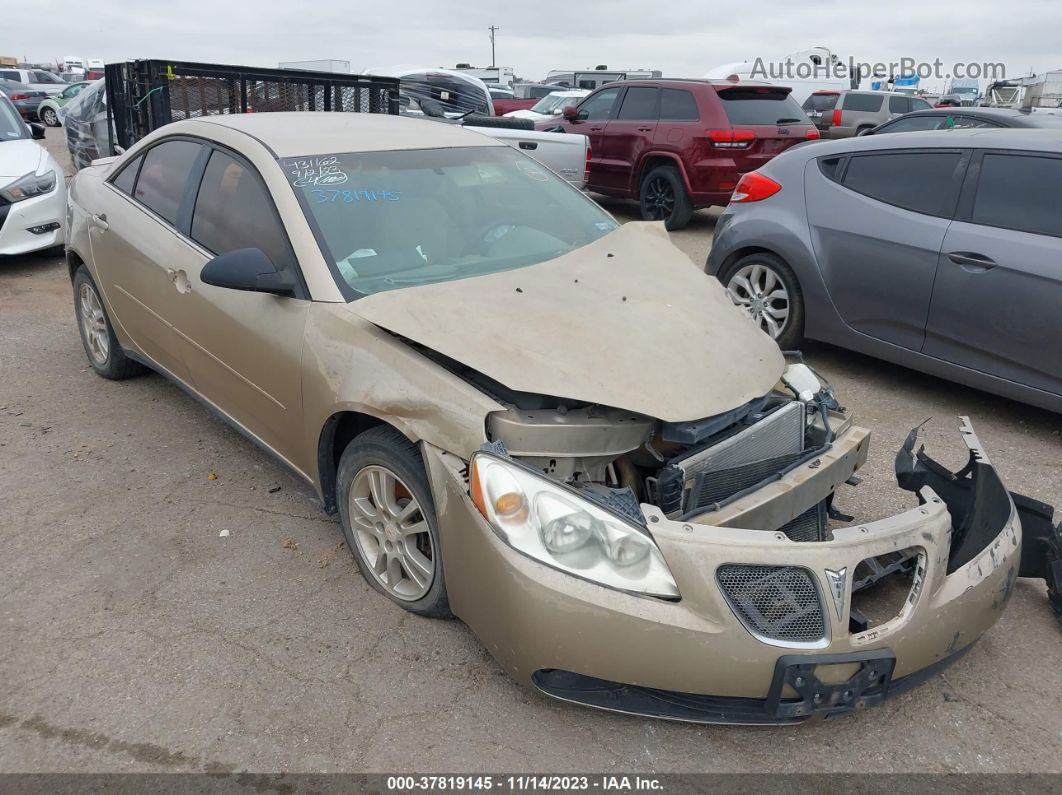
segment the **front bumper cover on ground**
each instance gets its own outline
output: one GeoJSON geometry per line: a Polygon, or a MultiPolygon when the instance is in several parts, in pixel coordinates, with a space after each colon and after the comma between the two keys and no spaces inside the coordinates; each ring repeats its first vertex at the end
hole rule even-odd
{"type": "MultiPolygon", "coordinates": [[[[998,618],[1010,596],[1021,558],[1021,530],[1014,504],[964,418],[960,431],[970,451],[970,463],[959,473],[949,473],[915,448],[915,431],[898,455],[897,472],[901,485],[918,493],[919,506],[889,519],[834,530],[831,542],[793,542],[781,533],[672,521],[651,505],[642,505],[650,530],[678,583],[681,599],[676,602],[636,596],[580,580],[525,557],[499,540],[469,501],[461,459],[429,447],[425,451],[440,517],[443,559],[451,605],[512,677],[555,697],[613,711],[700,722],[788,723],[872,706],[919,683],[961,656],[998,618]],[[720,591],[719,569],[737,565],[801,569],[815,584],[821,603],[825,634],[819,643],[788,643],[755,635],[720,591]],[[864,559],[912,550],[916,560],[907,595],[896,617],[860,631],[850,605],[856,568],[864,559]]],[[[856,450],[867,433],[854,427],[834,441],[835,457],[806,463],[810,472],[852,461],[846,446],[856,450]]],[[[796,470],[791,482],[815,482],[796,470]]]]}

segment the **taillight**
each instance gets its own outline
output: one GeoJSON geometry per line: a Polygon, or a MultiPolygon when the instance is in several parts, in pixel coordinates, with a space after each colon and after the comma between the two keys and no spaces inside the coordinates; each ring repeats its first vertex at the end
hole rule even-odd
{"type": "Polygon", "coordinates": [[[842,114],[840,109],[833,109],[831,124],[832,122],[832,126],[841,126],[841,118],[842,114]]]}
{"type": "Polygon", "coordinates": [[[813,128],[806,131],[805,138],[808,140],[816,140],[822,138],[820,133],[817,129],[813,128]]]}
{"type": "Polygon", "coordinates": [[[730,201],[734,203],[752,202],[764,200],[780,191],[782,187],[780,184],[756,171],[752,171],[744,174],[738,182],[730,201]]]}
{"type": "Polygon", "coordinates": [[[750,130],[708,130],[708,138],[716,148],[726,148],[737,149],[746,148],[750,146],[756,137],[755,133],[750,130]]]}
{"type": "Polygon", "coordinates": [[[586,148],[585,164],[584,175],[584,182],[588,184],[590,177],[590,164],[592,153],[589,143],[586,148]]]}
{"type": "Polygon", "coordinates": [[[30,99],[30,94],[12,94],[8,97],[13,101],[30,99]]]}

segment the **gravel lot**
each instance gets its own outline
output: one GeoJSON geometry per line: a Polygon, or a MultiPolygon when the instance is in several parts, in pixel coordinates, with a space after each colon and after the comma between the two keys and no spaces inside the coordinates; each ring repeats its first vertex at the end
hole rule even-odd
{"type": "MultiPolygon", "coordinates": [[[[356,572],[337,525],[319,509],[311,490],[169,383],[153,375],[121,383],[104,382],[89,370],[75,327],[70,285],[60,257],[30,256],[0,262],[0,771],[598,771],[889,771],[1062,772],[1062,634],[1046,603],[1043,584],[1021,580],[1002,620],[948,673],[874,711],[789,729],[708,727],[634,719],[562,705],[510,682],[462,623],[416,619],[372,592],[356,572]]],[[[914,498],[893,486],[892,457],[909,429],[929,416],[928,449],[949,466],[964,459],[954,415],[970,414],[988,452],[1011,488],[1062,505],[1062,418],[838,349],[815,345],[805,350],[811,363],[831,378],[843,402],[876,437],[862,486],[842,492],[838,507],[869,520],[912,505],[914,498]]],[[[702,212],[674,239],[700,267],[709,248],[715,213],[702,212]]],[[[624,221],[636,217],[632,203],[605,203],[624,221]]],[[[49,130],[48,146],[65,160],[61,130],[49,130]]]]}

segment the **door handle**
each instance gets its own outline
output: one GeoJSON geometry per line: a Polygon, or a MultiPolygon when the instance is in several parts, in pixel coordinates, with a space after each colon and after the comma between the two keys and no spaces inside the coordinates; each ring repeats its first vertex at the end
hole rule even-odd
{"type": "Polygon", "coordinates": [[[649,127],[640,127],[636,129],[640,132],[651,132],[653,128],[649,127]]]}
{"type": "Polygon", "coordinates": [[[109,228],[109,224],[107,222],[106,213],[101,213],[99,214],[91,214],[91,220],[92,224],[101,230],[105,230],[109,228]]]}
{"type": "Polygon", "coordinates": [[[599,126],[593,126],[588,129],[591,131],[595,131],[593,132],[599,131],[603,129],[603,127],[599,126]]]}
{"type": "Polygon", "coordinates": [[[951,261],[961,266],[966,270],[970,272],[983,272],[996,267],[997,263],[993,260],[983,255],[970,252],[951,252],[946,255],[951,261]]]}
{"type": "Polygon", "coordinates": [[[523,150],[536,150],[538,146],[538,142],[521,141],[519,144],[519,148],[523,150]]]}

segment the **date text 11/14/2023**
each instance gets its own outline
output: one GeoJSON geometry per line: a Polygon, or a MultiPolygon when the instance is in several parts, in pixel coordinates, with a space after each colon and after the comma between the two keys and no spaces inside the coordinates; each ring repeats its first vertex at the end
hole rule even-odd
{"type": "Polygon", "coordinates": [[[390,792],[439,791],[493,791],[504,792],[603,791],[614,792],[659,791],[664,788],[660,778],[635,775],[534,775],[530,774],[514,775],[403,775],[387,776],[386,789],[390,792]]]}

